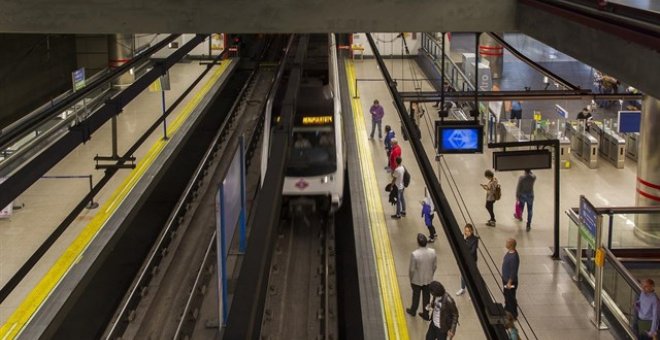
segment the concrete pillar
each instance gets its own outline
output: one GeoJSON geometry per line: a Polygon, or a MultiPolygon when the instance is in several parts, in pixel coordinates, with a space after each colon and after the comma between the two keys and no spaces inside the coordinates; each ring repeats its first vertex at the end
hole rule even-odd
{"type": "Polygon", "coordinates": [[[502,75],[503,69],[503,47],[494,40],[491,36],[486,33],[481,33],[479,41],[479,56],[481,57],[481,61],[488,60],[492,78],[495,79],[500,79],[502,75]]]}
{"type": "MultiPolygon", "coordinates": [[[[660,206],[660,100],[650,96],[644,96],[642,101],[641,120],[641,124],[639,140],[639,152],[637,164],[637,175],[636,202],[638,206],[660,206]]],[[[653,215],[639,215],[636,220],[637,227],[635,231],[637,235],[647,240],[660,241],[660,214],[653,215]]]]}
{"type": "MultiPolygon", "coordinates": [[[[108,50],[109,62],[108,64],[111,69],[119,67],[132,59],[134,55],[134,46],[133,35],[129,34],[115,34],[108,37],[108,50]]],[[[134,74],[127,72],[113,82],[114,85],[123,86],[130,85],[134,80],[134,74]]]]}

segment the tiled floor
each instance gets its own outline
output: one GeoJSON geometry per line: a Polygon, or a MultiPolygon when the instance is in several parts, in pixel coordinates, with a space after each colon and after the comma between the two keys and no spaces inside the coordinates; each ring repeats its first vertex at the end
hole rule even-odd
{"type": "MultiPolygon", "coordinates": [[[[535,206],[531,232],[525,232],[524,224],[513,219],[514,192],[519,172],[495,173],[503,189],[503,198],[495,204],[495,209],[498,223],[496,229],[484,226],[488,216],[484,206],[485,194],[477,183],[484,183],[483,171],[491,166],[491,150],[482,154],[444,156],[467,207],[467,214],[465,219],[454,210],[460,225],[472,219],[481,238],[479,268],[497,302],[504,302],[498,284],[500,280],[498,272],[505,249],[504,245],[507,238],[516,237],[521,258],[519,300],[522,311],[520,322],[526,333],[522,338],[557,339],[612,339],[610,332],[596,330],[589,319],[594,315],[590,304],[573,282],[561,262],[552,260],[550,256],[553,242],[553,170],[536,171],[535,206]]],[[[627,162],[625,169],[617,169],[603,161],[598,169],[591,169],[574,160],[574,167],[561,171],[561,242],[565,243],[568,223],[563,211],[578,204],[579,194],[584,194],[597,205],[635,205],[635,162],[627,162]]],[[[424,184],[408,143],[402,140],[403,159],[411,173],[411,185],[406,191],[408,216],[398,221],[388,217],[395,210],[390,205],[384,207],[398,275],[402,300],[405,306],[410,306],[411,292],[408,275],[409,253],[416,248],[416,233],[428,233],[420,216],[421,207],[419,203],[424,194],[424,184]]],[[[367,112],[373,100],[378,98],[385,109],[384,124],[391,125],[401,140],[399,119],[385,85],[380,82],[358,82],[362,111],[367,112]]],[[[452,294],[459,289],[459,272],[452,253],[436,219],[436,226],[439,230],[440,239],[432,244],[438,255],[438,268],[434,277],[443,283],[452,294]]],[[[456,298],[461,317],[456,339],[482,339],[483,334],[468,294],[456,298]]],[[[357,78],[376,78],[382,76],[375,60],[355,61],[357,78]]],[[[422,339],[429,324],[420,318],[407,316],[411,339],[422,339]]],[[[397,60],[392,76],[396,78],[424,77],[414,63],[401,67],[397,60]]],[[[433,155],[430,133],[432,115],[426,115],[421,127],[424,146],[429,156],[433,155]]],[[[371,142],[376,170],[387,162],[381,141],[377,139],[371,142]]],[[[449,188],[448,178],[441,176],[441,181],[452,204],[458,209],[449,188]]],[[[377,179],[379,186],[384,187],[391,177],[382,169],[377,179]]],[[[370,117],[364,117],[367,128],[371,128],[370,117]]],[[[382,192],[381,200],[387,202],[386,192],[382,192]]],[[[431,90],[430,85],[424,82],[424,90],[431,90]]],[[[425,111],[435,112],[429,104],[425,111]]]]}
{"type": "MultiPolygon", "coordinates": [[[[24,208],[15,211],[10,220],[0,220],[0,285],[4,285],[19,268],[84,196],[89,190],[87,179],[42,179],[37,182],[16,200],[16,203],[25,204],[24,208]]],[[[0,306],[0,324],[4,323],[12,312],[48,270],[70,243],[95,215],[99,209],[83,211],[13,292],[0,306]]],[[[161,102],[161,94],[145,91],[129,104],[118,117],[118,150],[120,154],[126,151],[162,113],[161,102]]],[[[92,135],[92,139],[76,149],[46,174],[49,175],[93,175],[95,184],[103,176],[103,171],[94,169],[93,156],[98,155],[108,155],[111,151],[110,136],[111,130],[109,122],[92,135]]],[[[166,102],[168,107],[184,92],[203,71],[207,67],[196,62],[187,62],[174,65],[170,72],[171,90],[166,92],[166,102]]],[[[131,170],[120,170],[101,191],[96,200],[102,205],[129,173],[131,170]]],[[[162,138],[162,128],[158,128],[134,154],[138,161],[157,139],[162,138]]],[[[201,87],[213,72],[209,72],[204,78],[168,118],[168,122],[176,118],[180,111],[201,87]]]]}

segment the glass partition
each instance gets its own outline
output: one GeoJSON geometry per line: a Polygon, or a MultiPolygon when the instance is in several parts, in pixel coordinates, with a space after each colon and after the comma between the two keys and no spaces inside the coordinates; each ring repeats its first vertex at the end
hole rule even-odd
{"type": "Polygon", "coordinates": [[[660,211],[655,212],[625,213],[618,213],[604,215],[603,222],[604,241],[606,241],[609,249],[636,248],[656,248],[660,247],[660,237],[653,237],[644,234],[643,230],[650,226],[654,226],[660,224],[660,211]]]}
{"type": "Polygon", "coordinates": [[[632,279],[628,272],[611,252],[607,251],[603,272],[603,291],[615,307],[610,309],[625,329],[630,332],[633,328],[633,318],[635,311],[634,305],[642,289],[637,282],[632,279]]]}

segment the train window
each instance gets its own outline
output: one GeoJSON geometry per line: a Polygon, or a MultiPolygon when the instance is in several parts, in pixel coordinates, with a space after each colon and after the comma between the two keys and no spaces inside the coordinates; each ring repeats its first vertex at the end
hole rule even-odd
{"type": "Polygon", "coordinates": [[[328,174],[336,171],[336,153],[334,137],[334,133],[330,127],[327,131],[311,130],[294,131],[294,140],[290,149],[287,171],[287,176],[318,176],[328,174]]]}

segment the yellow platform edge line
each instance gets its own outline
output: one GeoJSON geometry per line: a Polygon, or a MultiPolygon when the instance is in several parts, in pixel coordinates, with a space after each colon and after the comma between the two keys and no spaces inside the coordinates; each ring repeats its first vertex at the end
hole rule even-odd
{"type": "MultiPolygon", "coordinates": [[[[8,319],[0,328],[0,340],[13,339],[19,334],[30,319],[51,293],[73,265],[79,261],[84,251],[97,233],[98,233],[162,151],[168,142],[161,138],[154,144],[118,188],[112,194],[89,223],[63,253],[30,293],[26,297],[8,319]]],[[[171,136],[175,134],[225,71],[232,61],[228,60],[219,65],[202,87],[184,107],[168,127],[168,134],[171,136]]]]}
{"type": "Polygon", "coordinates": [[[364,199],[367,205],[369,223],[372,235],[381,301],[384,315],[387,339],[396,339],[409,340],[409,335],[399,288],[389,235],[386,223],[378,184],[376,179],[371,150],[368,142],[367,133],[363,116],[363,112],[359,98],[353,98],[356,92],[355,83],[356,76],[353,62],[348,60],[346,67],[349,83],[349,89],[354,121],[357,146],[363,179],[364,199]]]}

